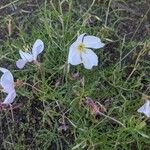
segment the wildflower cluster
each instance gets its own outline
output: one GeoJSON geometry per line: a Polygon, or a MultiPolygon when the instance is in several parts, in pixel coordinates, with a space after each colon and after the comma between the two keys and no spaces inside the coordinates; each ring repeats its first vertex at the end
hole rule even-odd
{"type": "MultiPolygon", "coordinates": [[[[92,69],[93,67],[98,65],[98,57],[92,50],[92,49],[96,49],[103,48],[105,44],[101,42],[100,38],[99,38],[95,36],[86,35],[85,33],[80,35],[79,35],[74,43],[70,45],[67,63],[72,65],[76,65],[83,64],[83,66],[87,69],[92,69]]],[[[7,105],[11,106],[16,96],[16,92],[15,88],[16,82],[15,84],[13,76],[9,70],[0,67],[0,71],[3,73],[1,77],[0,82],[1,91],[7,93],[7,95],[3,102],[0,103],[0,106],[7,105]]],[[[31,51],[25,52],[21,50],[19,52],[21,59],[19,59],[16,61],[16,65],[19,69],[23,69],[24,66],[29,62],[34,64],[38,66],[40,66],[40,64],[37,59],[38,55],[42,53],[44,49],[44,44],[42,40],[38,39],[37,39],[33,45],[32,49],[31,51]]],[[[138,112],[143,113],[148,117],[150,117],[150,102],[148,99],[145,104],[140,108],[139,107],[138,112]]],[[[99,113],[100,112],[97,106],[93,101],[91,104],[93,112],[95,111],[99,113]]]]}

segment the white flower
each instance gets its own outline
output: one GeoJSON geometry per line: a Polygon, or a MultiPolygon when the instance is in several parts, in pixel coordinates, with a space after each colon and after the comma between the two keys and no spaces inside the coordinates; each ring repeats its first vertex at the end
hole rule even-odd
{"type": "Polygon", "coordinates": [[[32,53],[30,52],[24,52],[20,50],[19,52],[21,59],[20,59],[16,62],[16,66],[20,69],[22,69],[25,65],[27,62],[33,62],[31,61],[37,62],[37,57],[44,49],[44,43],[39,39],[37,39],[32,48],[32,53]]]}
{"type": "Polygon", "coordinates": [[[144,105],[137,110],[139,113],[143,113],[148,117],[150,117],[150,101],[148,100],[147,100],[144,105]]]}
{"type": "Polygon", "coordinates": [[[83,63],[84,67],[87,69],[92,69],[93,66],[97,66],[98,64],[98,58],[96,54],[91,50],[91,48],[96,49],[101,48],[105,45],[101,42],[100,38],[93,36],[89,36],[85,34],[80,34],[82,35],[78,36],[77,40],[70,46],[68,59],[68,63],[72,64],[73,65],[77,65],[83,63]]]}
{"type": "Polygon", "coordinates": [[[15,86],[14,84],[14,80],[13,76],[10,71],[4,68],[1,68],[0,66],[0,71],[4,73],[3,74],[1,77],[0,81],[0,85],[3,89],[4,92],[8,94],[4,100],[5,101],[1,103],[3,104],[11,104],[14,100],[16,96],[15,86]]]}

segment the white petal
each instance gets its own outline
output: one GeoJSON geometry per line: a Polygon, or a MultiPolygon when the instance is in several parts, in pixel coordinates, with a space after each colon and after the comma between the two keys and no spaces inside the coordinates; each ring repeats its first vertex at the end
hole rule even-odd
{"type": "Polygon", "coordinates": [[[86,52],[83,52],[81,55],[82,59],[82,63],[83,63],[85,68],[88,69],[92,69],[93,66],[97,66],[98,64],[98,58],[96,54],[91,50],[90,49],[86,49],[86,52]]]}
{"type": "Polygon", "coordinates": [[[87,34],[85,33],[82,34],[78,36],[76,41],[74,41],[78,43],[78,44],[83,42],[84,36],[87,34]]]}
{"type": "Polygon", "coordinates": [[[137,110],[138,112],[143,113],[148,117],[150,117],[150,101],[148,99],[145,104],[137,110]]]}
{"type": "Polygon", "coordinates": [[[33,61],[33,55],[30,53],[24,52],[20,50],[19,53],[21,57],[24,61],[31,62],[33,61]]]}
{"type": "Polygon", "coordinates": [[[4,76],[8,78],[6,79],[10,81],[10,82],[14,82],[14,79],[12,74],[8,69],[2,68],[0,66],[0,71],[4,72],[2,73],[7,73],[7,77],[6,75],[4,76]]]}
{"type": "Polygon", "coordinates": [[[82,63],[81,58],[80,52],[78,52],[77,47],[77,42],[74,42],[70,47],[69,49],[68,62],[69,63],[73,65],[77,65],[82,63]]]}
{"type": "Polygon", "coordinates": [[[16,96],[16,92],[15,91],[11,91],[10,94],[9,92],[5,99],[3,103],[4,104],[11,104],[14,100],[16,96]]]}
{"type": "Polygon", "coordinates": [[[4,73],[8,71],[11,72],[9,70],[4,68],[0,67],[0,71],[2,71],[4,73]]]}
{"type": "Polygon", "coordinates": [[[18,59],[20,60],[16,61],[16,66],[20,69],[22,69],[25,65],[25,64],[28,62],[22,59],[18,59]]]}
{"type": "Polygon", "coordinates": [[[0,83],[0,84],[4,90],[4,91],[8,93],[11,89],[14,89],[14,80],[13,76],[10,71],[4,68],[1,68],[0,66],[0,72],[1,70],[4,74],[1,76],[0,83]]]}
{"type": "Polygon", "coordinates": [[[96,48],[94,49],[99,48],[105,47],[104,46],[105,44],[101,42],[100,38],[93,36],[84,36],[83,42],[86,46],[88,48],[96,48]]]}
{"type": "Polygon", "coordinates": [[[8,73],[8,71],[4,73],[1,78],[1,85],[6,93],[8,93],[12,91],[13,89],[14,91],[14,80],[12,74],[11,75],[10,70],[8,73]]]}
{"type": "Polygon", "coordinates": [[[35,60],[36,60],[38,55],[44,50],[44,43],[41,41],[43,40],[37,39],[33,46],[32,51],[34,61],[35,60]]]}

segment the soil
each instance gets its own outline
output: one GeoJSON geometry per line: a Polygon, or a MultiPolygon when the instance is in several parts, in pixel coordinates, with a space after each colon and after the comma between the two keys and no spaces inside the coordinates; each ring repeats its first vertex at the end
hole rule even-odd
{"type": "MultiPolygon", "coordinates": [[[[34,16],[34,12],[39,6],[40,8],[41,3],[44,3],[40,0],[30,0],[26,1],[22,0],[12,0],[14,1],[6,0],[1,0],[0,3],[0,34],[0,39],[4,39],[9,37],[8,29],[9,27],[9,23],[11,19],[12,30],[13,28],[13,24],[18,25],[16,24],[20,24],[23,21],[25,17],[27,17],[31,18],[33,14],[34,16]],[[4,22],[4,18],[6,19],[4,22]]],[[[12,33],[11,37],[15,38],[17,34],[17,32],[15,28],[12,32],[12,33]]]]}

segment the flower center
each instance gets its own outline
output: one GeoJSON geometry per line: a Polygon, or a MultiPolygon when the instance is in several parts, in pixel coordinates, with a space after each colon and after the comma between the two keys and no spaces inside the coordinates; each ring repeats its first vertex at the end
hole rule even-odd
{"type": "Polygon", "coordinates": [[[23,48],[25,52],[29,52],[30,48],[28,45],[24,45],[23,48]]]}
{"type": "Polygon", "coordinates": [[[86,48],[84,43],[80,43],[77,47],[78,51],[81,52],[85,52],[86,51],[85,47],[86,48]]]}

